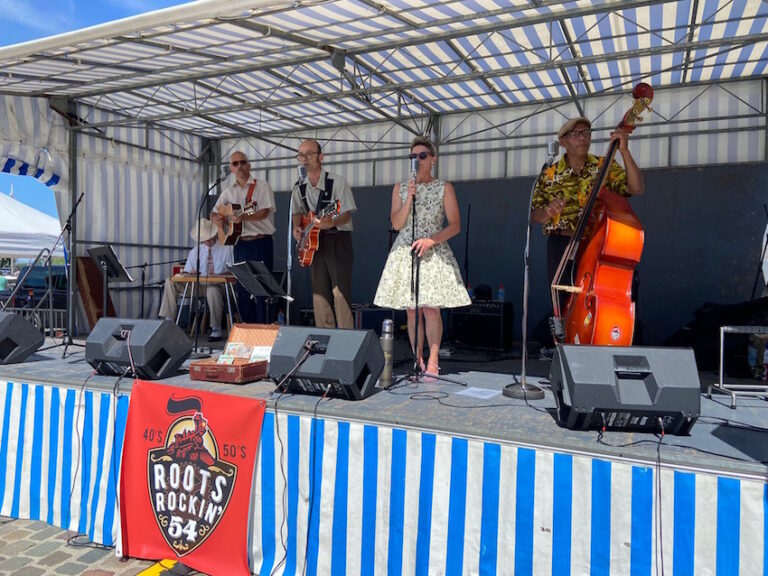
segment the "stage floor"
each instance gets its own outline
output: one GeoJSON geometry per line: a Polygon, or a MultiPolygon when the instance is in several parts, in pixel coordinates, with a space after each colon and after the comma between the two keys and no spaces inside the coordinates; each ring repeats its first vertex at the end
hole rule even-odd
{"type": "MultiPolygon", "coordinates": [[[[528,382],[541,384],[547,390],[543,400],[526,402],[505,397],[499,392],[521,374],[519,353],[491,354],[482,351],[455,349],[450,359],[440,359],[441,375],[464,382],[467,386],[444,382],[426,383],[403,382],[358,402],[304,395],[280,395],[273,393],[276,384],[270,381],[239,385],[192,381],[188,375],[188,360],[177,375],[161,382],[190,389],[204,389],[237,396],[267,399],[269,410],[298,414],[314,414],[325,418],[439,432],[452,435],[623,461],[657,464],[657,459],[674,468],[762,479],[768,478],[768,401],[761,398],[738,398],[736,410],[729,408],[730,397],[720,394],[706,398],[707,386],[718,378],[711,372],[701,372],[701,415],[688,436],[664,436],[660,451],[658,435],[637,432],[605,432],[601,440],[597,431],[570,430],[560,426],[555,415],[555,401],[548,387],[550,360],[530,359],[527,366],[528,382]],[[468,390],[490,395],[484,398],[463,394],[468,390]]],[[[96,375],[85,360],[83,347],[70,347],[63,359],[63,348],[56,347],[34,354],[23,363],[0,366],[0,377],[9,381],[106,391],[114,390],[118,378],[96,375]]],[[[395,349],[396,375],[403,374],[409,367],[407,342],[397,339],[395,349]]],[[[126,378],[117,383],[121,392],[129,391],[133,382],[126,378]]],[[[744,384],[758,381],[740,380],[744,384]]]]}

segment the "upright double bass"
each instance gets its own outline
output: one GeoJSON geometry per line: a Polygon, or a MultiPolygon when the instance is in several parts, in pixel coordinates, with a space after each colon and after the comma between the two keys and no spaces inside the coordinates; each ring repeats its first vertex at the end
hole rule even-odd
{"type": "MultiPolygon", "coordinates": [[[[574,233],[564,253],[552,282],[551,289],[554,314],[552,326],[555,339],[561,343],[624,346],[631,345],[634,333],[635,315],[635,304],[632,300],[632,281],[635,269],[640,260],[644,239],[643,226],[632,210],[628,199],[604,187],[609,168],[619,146],[618,140],[613,140],[603,161],[595,183],[586,201],[574,233]],[[566,307],[561,311],[559,292],[569,293],[566,307]],[[563,284],[563,275],[568,268],[571,272],[569,284],[563,284]]],[[[647,83],[639,83],[632,91],[634,102],[632,107],[624,116],[617,128],[631,133],[642,112],[649,108],[654,91],[647,83]]]]}

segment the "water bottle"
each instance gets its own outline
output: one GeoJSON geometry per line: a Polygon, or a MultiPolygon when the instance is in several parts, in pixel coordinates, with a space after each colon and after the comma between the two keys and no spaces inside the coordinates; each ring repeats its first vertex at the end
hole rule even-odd
{"type": "Polygon", "coordinates": [[[505,290],[503,284],[500,284],[499,288],[497,292],[497,300],[501,302],[505,302],[505,290]]]}
{"type": "Polygon", "coordinates": [[[467,290],[470,300],[474,300],[474,292],[472,287],[470,283],[468,283],[467,288],[467,290]]]}
{"type": "Polygon", "coordinates": [[[392,385],[393,367],[394,324],[392,319],[385,319],[382,324],[382,329],[380,338],[380,342],[385,360],[383,369],[379,379],[380,385],[385,389],[392,385]]]}
{"type": "Polygon", "coordinates": [[[277,321],[278,325],[285,325],[285,315],[284,310],[280,309],[277,316],[277,321]]]}

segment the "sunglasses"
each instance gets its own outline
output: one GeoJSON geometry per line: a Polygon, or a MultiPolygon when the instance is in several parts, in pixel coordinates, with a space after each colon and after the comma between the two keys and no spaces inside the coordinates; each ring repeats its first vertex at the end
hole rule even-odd
{"type": "Polygon", "coordinates": [[[591,135],[592,130],[590,129],[582,129],[580,130],[574,130],[569,133],[570,136],[574,138],[587,137],[591,135]]]}
{"type": "Polygon", "coordinates": [[[246,160],[240,160],[236,161],[232,161],[230,165],[236,167],[240,165],[244,165],[248,164],[248,161],[246,160]]]}
{"type": "Polygon", "coordinates": [[[413,159],[418,158],[422,160],[426,159],[428,156],[432,156],[433,154],[429,152],[423,151],[419,153],[418,154],[414,153],[409,154],[409,159],[413,159]]]}

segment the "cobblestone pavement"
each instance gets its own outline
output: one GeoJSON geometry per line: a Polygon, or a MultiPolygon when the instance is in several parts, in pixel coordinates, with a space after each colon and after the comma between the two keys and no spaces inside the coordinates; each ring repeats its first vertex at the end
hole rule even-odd
{"type": "Polygon", "coordinates": [[[51,526],[41,521],[21,520],[0,516],[0,576],[55,576],[70,575],[93,576],[134,576],[145,573],[141,576],[180,574],[191,574],[192,572],[182,565],[171,562],[162,563],[169,568],[165,570],[155,562],[132,559],[122,561],[115,556],[114,548],[109,548],[92,543],[86,537],[51,526]]]}

